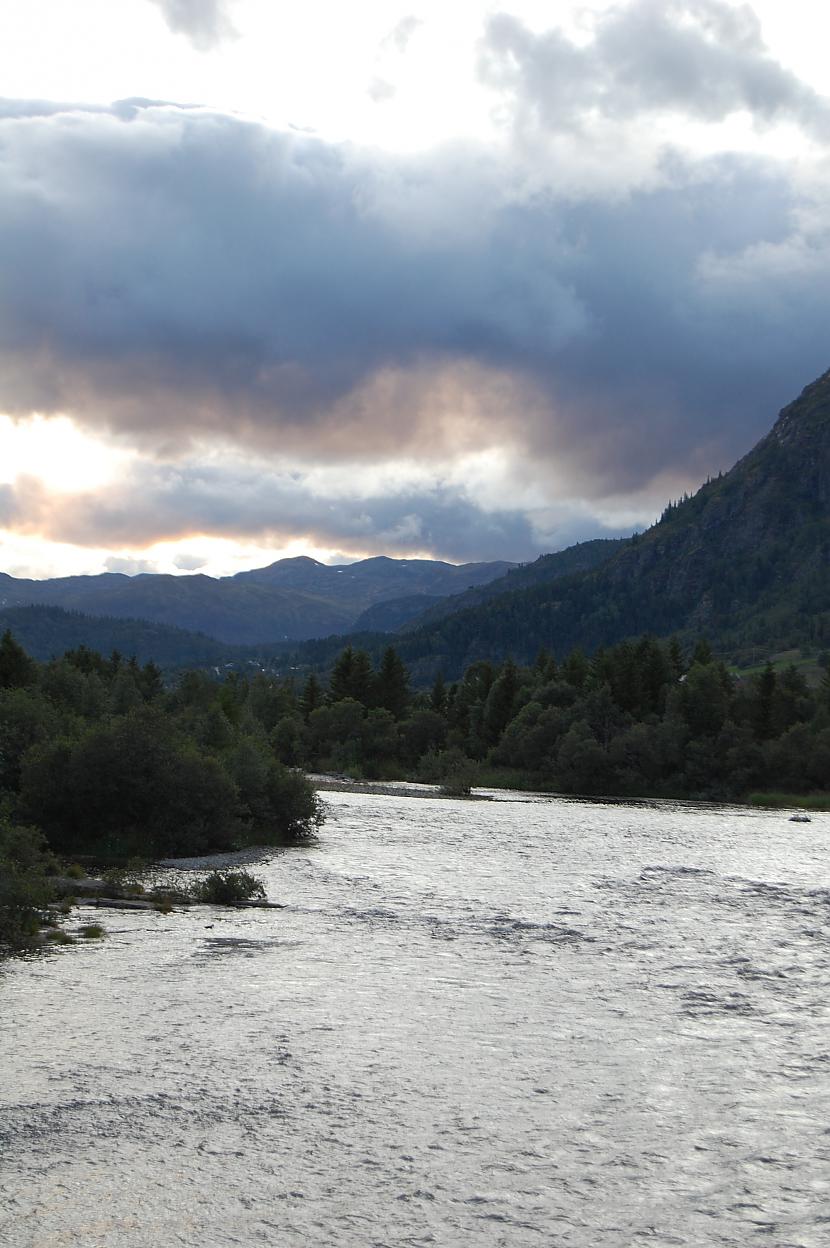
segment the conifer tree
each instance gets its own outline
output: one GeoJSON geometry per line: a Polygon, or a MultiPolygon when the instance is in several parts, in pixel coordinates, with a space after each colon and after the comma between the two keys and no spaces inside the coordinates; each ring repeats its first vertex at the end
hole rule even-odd
{"type": "Polygon", "coordinates": [[[352,676],[354,664],[354,650],[352,646],[348,646],[340,654],[336,660],[332,669],[329,680],[329,701],[333,703],[343,700],[352,696],[352,676]]]}
{"type": "Polygon", "coordinates": [[[390,646],[384,653],[375,682],[375,703],[378,707],[388,710],[397,720],[405,714],[410,698],[408,673],[396,650],[390,646]]]}
{"type": "Polygon", "coordinates": [[[491,687],[484,706],[483,719],[483,731],[486,742],[492,744],[497,741],[512,717],[518,684],[518,671],[512,659],[508,658],[503,665],[501,671],[491,687]]]}
{"type": "Polygon", "coordinates": [[[335,703],[350,698],[368,707],[373,701],[375,677],[369,657],[364,650],[356,650],[351,646],[347,646],[339,655],[332,669],[329,682],[329,701],[335,703]]]}
{"type": "Polygon", "coordinates": [[[7,629],[0,640],[0,688],[21,688],[33,682],[35,670],[35,664],[7,629]]]}
{"type": "Polygon", "coordinates": [[[713,661],[713,655],[711,647],[707,640],[704,638],[697,641],[692,655],[691,664],[707,665],[713,661]]]}
{"type": "Polygon", "coordinates": [[[299,702],[300,709],[304,719],[308,720],[309,715],[323,704],[323,691],[315,673],[310,673],[306,681],[299,702]]]}
{"type": "Polygon", "coordinates": [[[432,688],[430,699],[430,705],[432,710],[439,714],[444,715],[447,708],[447,692],[443,672],[439,671],[432,688]]]}

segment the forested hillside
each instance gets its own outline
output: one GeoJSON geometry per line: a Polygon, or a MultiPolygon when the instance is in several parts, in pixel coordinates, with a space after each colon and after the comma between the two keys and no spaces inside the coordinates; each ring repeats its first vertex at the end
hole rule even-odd
{"type": "Polygon", "coordinates": [[[626,542],[616,555],[597,569],[500,596],[419,629],[401,640],[400,651],[422,676],[442,670],[455,676],[471,661],[509,656],[528,662],[542,645],[559,655],[578,645],[588,651],[645,633],[666,636],[675,632],[686,638],[705,634],[721,652],[737,656],[761,649],[767,653],[795,646],[825,647],[830,641],[830,372],[811,385],[781,413],[771,432],[726,474],[705,484],[695,495],[669,505],[660,521],[645,533],[626,542]]]}
{"type": "Polygon", "coordinates": [[[205,635],[143,620],[120,619],[113,617],[95,617],[53,606],[41,605],[0,610],[0,633],[9,630],[34,659],[47,660],[82,646],[110,655],[113,650],[135,658],[140,663],[154,662],[164,670],[209,667],[235,662],[246,662],[252,655],[246,648],[227,645],[205,635]]]}

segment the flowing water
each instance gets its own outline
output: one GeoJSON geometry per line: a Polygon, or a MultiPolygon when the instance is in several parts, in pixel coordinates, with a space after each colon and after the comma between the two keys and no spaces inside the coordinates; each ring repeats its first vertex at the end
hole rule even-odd
{"type": "Polygon", "coordinates": [[[784,814],[660,804],[618,805],[520,798],[477,803],[333,792],[319,845],[260,856],[253,867],[285,910],[240,912],[201,907],[174,914],[104,912],[107,941],[69,947],[0,968],[0,1242],[8,1247],[155,1248],[160,1245],[507,1246],[752,1245],[817,1247],[830,1241],[830,815],[793,825],[784,814]]]}

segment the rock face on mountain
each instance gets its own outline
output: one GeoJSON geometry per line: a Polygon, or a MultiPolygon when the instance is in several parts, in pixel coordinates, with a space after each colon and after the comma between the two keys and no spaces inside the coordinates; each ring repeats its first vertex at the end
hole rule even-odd
{"type": "Polygon", "coordinates": [[[360,614],[374,603],[408,594],[444,596],[501,576],[514,565],[500,561],[457,566],[439,561],[390,559],[383,556],[333,568],[308,558],[281,560],[265,568],[217,579],[202,575],[176,576],[146,574],[132,577],[114,573],[97,576],[80,576],[41,581],[21,580],[0,573],[0,608],[47,604],[91,615],[145,620],[203,633],[230,644],[256,644],[340,634],[352,628],[360,614]]]}
{"type": "Polygon", "coordinates": [[[772,649],[803,644],[830,645],[830,371],[806,388],[799,398],[782,411],[770,433],[726,474],[707,483],[694,495],[668,507],[660,521],[647,532],[626,542],[615,556],[594,570],[499,596],[421,628],[402,642],[401,653],[412,663],[453,674],[478,657],[531,659],[542,645],[560,655],[577,645],[589,650],[643,633],[705,635],[733,654],[754,646],[772,649]]]}

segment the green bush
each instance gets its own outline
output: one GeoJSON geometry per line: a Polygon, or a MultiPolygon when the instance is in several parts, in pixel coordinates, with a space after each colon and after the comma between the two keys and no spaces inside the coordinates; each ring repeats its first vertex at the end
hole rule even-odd
{"type": "Polygon", "coordinates": [[[20,950],[35,946],[52,892],[45,872],[54,868],[54,861],[45,847],[42,835],[36,829],[15,824],[7,815],[0,813],[0,946],[6,950],[20,950]]]}
{"type": "Polygon", "coordinates": [[[193,898],[198,901],[224,905],[228,905],[266,897],[263,881],[243,870],[232,869],[224,871],[214,870],[204,879],[193,885],[190,891],[193,898]]]}

